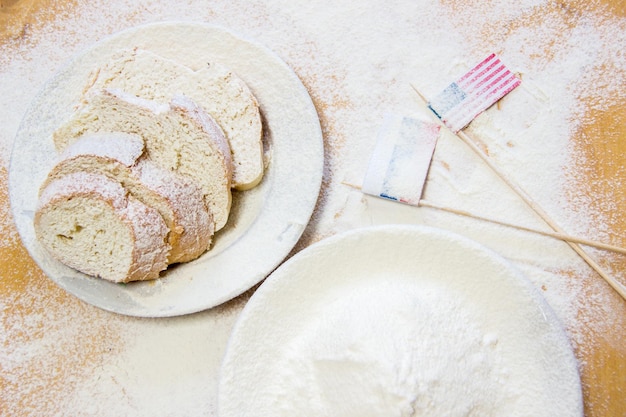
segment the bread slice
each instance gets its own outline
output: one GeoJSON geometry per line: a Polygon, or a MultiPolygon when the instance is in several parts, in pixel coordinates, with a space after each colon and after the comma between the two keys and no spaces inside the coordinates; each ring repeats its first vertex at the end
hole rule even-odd
{"type": "Polygon", "coordinates": [[[102,175],[83,172],[78,172],[64,176],[49,183],[40,196],[34,219],[34,226],[37,238],[48,252],[59,261],[84,273],[115,282],[125,282],[155,279],[166,266],[170,247],[166,241],[168,229],[159,213],[128,195],[120,184],[102,175]]]}
{"type": "Polygon", "coordinates": [[[209,249],[213,234],[213,219],[204,201],[201,190],[189,179],[163,169],[142,157],[144,149],[144,141],[140,136],[121,132],[100,132],[84,135],[67,147],[62,154],[59,161],[52,169],[42,187],[71,173],[82,172],[98,173],[118,182],[134,197],[144,204],[157,210],[165,221],[169,230],[168,242],[171,247],[168,263],[188,262],[198,257],[209,249]]]}
{"type": "Polygon", "coordinates": [[[169,103],[161,103],[156,101],[141,99],[118,90],[104,90],[99,94],[95,94],[64,124],[54,132],[53,137],[56,148],[61,151],[84,134],[100,132],[120,132],[136,134],[145,140],[145,157],[162,168],[189,178],[198,185],[213,216],[215,231],[220,230],[227,222],[231,204],[231,190],[232,164],[230,150],[221,129],[211,117],[191,100],[183,96],[174,96],[169,103]]]}
{"type": "Polygon", "coordinates": [[[166,216],[166,223],[171,223],[169,242],[172,248],[168,261],[169,264],[188,262],[193,260],[209,250],[214,232],[214,226],[213,217],[204,201],[201,190],[189,178],[185,178],[164,170],[146,160],[140,160],[133,172],[137,175],[138,183],[133,184],[127,183],[132,194],[141,195],[140,199],[166,216]],[[141,183],[153,192],[146,192],[139,184],[141,183]]]}
{"type": "Polygon", "coordinates": [[[250,189],[261,181],[264,171],[262,133],[262,120],[257,100],[244,81],[227,68],[216,62],[211,62],[199,70],[193,70],[188,67],[145,50],[122,50],[104,66],[95,71],[90,86],[86,88],[85,99],[89,100],[90,94],[97,94],[104,89],[113,88],[122,90],[142,98],[167,102],[176,94],[182,94],[190,98],[211,115],[222,128],[231,148],[233,163],[233,187],[240,190],[250,189]]]}

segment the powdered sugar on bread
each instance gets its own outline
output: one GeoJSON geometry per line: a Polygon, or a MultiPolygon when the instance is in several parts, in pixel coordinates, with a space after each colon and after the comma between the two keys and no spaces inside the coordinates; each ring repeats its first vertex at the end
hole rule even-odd
{"type": "Polygon", "coordinates": [[[117,132],[100,132],[82,136],[75,142],[68,146],[62,154],[59,161],[50,172],[44,186],[53,181],[71,173],[82,172],[98,173],[118,182],[135,198],[159,212],[169,229],[168,239],[171,249],[168,264],[194,260],[209,248],[212,240],[213,230],[212,216],[204,202],[201,190],[189,179],[163,169],[142,157],[144,145],[143,139],[136,135],[117,132]]]}
{"type": "Polygon", "coordinates": [[[63,152],[59,157],[60,161],[71,159],[81,155],[91,154],[105,157],[109,156],[125,166],[130,166],[134,165],[144,152],[145,144],[141,136],[122,132],[100,132],[84,136],[72,143],[72,145],[65,148],[63,152]]]}
{"type": "Polygon", "coordinates": [[[35,215],[35,230],[39,240],[52,256],[65,264],[82,272],[115,282],[124,282],[154,279],[166,268],[170,247],[165,241],[168,230],[159,213],[128,195],[120,184],[102,175],[84,172],[77,172],[53,181],[43,190],[35,215]]]}
{"type": "Polygon", "coordinates": [[[145,157],[162,168],[189,178],[199,186],[212,213],[216,232],[226,224],[230,210],[231,198],[232,161],[226,140],[220,128],[210,116],[190,100],[178,95],[169,104],[139,98],[118,90],[107,90],[92,96],[72,117],[69,121],[55,131],[53,136],[57,150],[62,150],[86,133],[120,131],[139,135],[145,140],[145,157]]]}

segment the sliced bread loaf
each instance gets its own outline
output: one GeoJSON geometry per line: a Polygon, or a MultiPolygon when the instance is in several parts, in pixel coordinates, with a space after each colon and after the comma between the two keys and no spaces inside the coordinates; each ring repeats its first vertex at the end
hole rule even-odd
{"type": "Polygon", "coordinates": [[[168,242],[171,247],[168,264],[190,261],[198,257],[208,249],[211,243],[214,228],[211,214],[204,202],[201,190],[190,179],[161,168],[152,162],[142,157],[144,146],[144,140],[139,135],[117,132],[100,132],[84,135],[67,147],[61,155],[59,161],[52,169],[42,187],[71,173],[86,172],[102,174],[120,183],[131,195],[144,204],[157,210],[161,215],[169,229],[168,242]]]}
{"type": "Polygon", "coordinates": [[[221,129],[211,117],[191,100],[183,96],[174,96],[168,104],[139,98],[118,90],[105,90],[98,94],[92,95],[71,118],[54,132],[53,137],[57,150],[63,150],[84,134],[100,132],[120,132],[136,134],[142,137],[145,143],[145,157],[160,167],[188,178],[201,188],[205,201],[213,215],[214,226],[215,231],[219,230],[226,224],[231,206],[231,190],[232,164],[230,150],[221,129]]]}
{"type": "Polygon", "coordinates": [[[146,99],[168,102],[175,94],[182,94],[190,98],[211,115],[221,127],[230,145],[233,162],[233,186],[240,190],[252,188],[262,180],[264,169],[262,135],[262,120],[257,100],[244,81],[227,68],[215,62],[211,62],[201,69],[193,70],[188,67],[145,50],[122,50],[105,65],[95,71],[85,94],[85,100],[89,100],[90,95],[109,88],[119,89],[146,99]]]}
{"type": "Polygon", "coordinates": [[[166,266],[170,247],[166,241],[168,229],[159,213],[128,195],[119,183],[99,174],[78,172],[64,176],[49,183],[41,193],[34,220],[35,231],[38,239],[46,250],[55,258],[63,263],[84,273],[115,282],[124,282],[155,279],[166,266]]]}

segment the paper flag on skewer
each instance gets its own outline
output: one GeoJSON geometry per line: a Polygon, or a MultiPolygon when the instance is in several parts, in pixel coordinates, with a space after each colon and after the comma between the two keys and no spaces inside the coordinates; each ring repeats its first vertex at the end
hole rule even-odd
{"type": "MultiPolygon", "coordinates": [[[[559,235],[566,236],[564,230],[518,185],[514,182],[478,147],[473,139],[469,136],[463,130],[476,116],[499,100],[515,88],[522,82],[514,75],[492,54],[462,77],[457,82],[453,83],[432,101],[428,102],[420,92],[414,87],[416,92],[439,119],[448,128],[483,160],[511,189],[549,226],[559,235]]],[[[586,252],[577,241],[570,239],[564,239],[567,244],[619,294],[626,301],[626,286],[611,276],[592,258],[586,252]]]]}
{"type": "MultiPolygon", "coordinates": [[[[545,216],[535,203],[530,200],[494,166],[486,155],[481,154],[482,159],[535,210],[553,228],[554,232],[535,229],[485,217],[462,210],[448,207],[422,199],[423,189],[439,134],[440,124],[393,114],[387,114],[378,135],[376,144],[371,156],[363,185],[360,186],[344,182],[345,185],[358,189],[367,194],[419,207],[425,207],[442,211],[519,230],[541,235],[565,241],[570,245],[582,244],[626,255],[626,248],[620,247],[566,234],[545,216]]],[[[594,267],[626,300],[626,292],[609,277],[583,253],[582,257],[594,267]]],[[[481,152],[462,131],[455,134],[476,152],[481,152]]],[[[417,94],[423,98],[420,92],[414,88],[417,94]]]]}
{"type": "Polygon", "coordinates": [[[432,100],[427,105],[446,126],[456,133],[465,127],[482,112],[494,104],[515,88],[520,85],[521,81],[515,74],[511,73],[495,54],[491,54],[456,81],[451,84],[432,100]]]}
{"type": "Polygon", "coordinates": [[[371,195],[417,206],[420,200],[426,178],[439,134],[440,126],[437,124],[395,114],[387,114],[384,119],[382,127],[378,135],[376,144],[369,163],[362,187],[362,191],[371,195]]]}

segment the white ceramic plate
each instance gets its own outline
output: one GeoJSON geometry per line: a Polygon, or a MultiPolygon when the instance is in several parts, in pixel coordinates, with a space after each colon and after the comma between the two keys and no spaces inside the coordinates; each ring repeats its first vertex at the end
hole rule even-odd
{"type": "Polygon", "coordinates": [[[75,58],[47,83],[26,114],[16,137],[9,172],[10,199],[18,230],[28,251],[45,273],[64,289],[87,302],[107,310],[133,316],[174,316],[200,311],[220,304],[242,293],[263,279],[284,259],[300,237],[313,211],[320,189],[323,167],[323,147],[321,130],[317,114],[308,93],[294,72],[271,51],[255,42],[235,35],[221,28],[203,24],[168,22],[137,27],[111,36],[75,58]],[[172,268],[160,280],[123,285],[89,277],[64,266],[50,257],[36,241],[32,222],[37,199],[38,188],[53,165],[56,157],[51,135],[55,128],[72,113],[90,72],[100,63],[105,63],[117,49],[132,47],[146,49],[196,68],[212,60],[228,67],[247,83],[259,102],[264,124],[264,140],[271,158],[265,177],[259,186],[249,191],[233,193],[233,208],[227,227],[216,234],[213,249],[195,261],[172,268]]]}
{"type": "Polygon", "coordinates": [[[218,407],[220,417],[319,415],[364,416],[394,415],[457,416],[475,415],[538,416],[581,416],[583,412],[580,381],[574,356],[565,334],[550,308],[528,280],[498,255],[470,240],[445,231],[415,226],[383,226],[357,230],[322,241],[300,252],[273,272],[256,291],[242,312],[231,336],[221,370],[218,407]]]}

